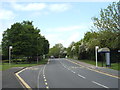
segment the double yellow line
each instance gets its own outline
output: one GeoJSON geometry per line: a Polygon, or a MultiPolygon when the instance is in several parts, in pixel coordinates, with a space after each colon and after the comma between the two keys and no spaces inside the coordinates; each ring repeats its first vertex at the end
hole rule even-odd
{"type": "Polygon", "coordinates": [[[14,74],[16,75],[16,76],[24,86],[26,88],[29,90],[33,90],[32,89],[23,79],[19,76],[19,73],[23,72],[23,71],[27,69],[25,68],[20,71],[14,74]]]}
{"type": "Polygon", "coordinates": [[[97,72],[102,74],[116,78],[120,79],[120,76],[117,76],[113,75],[100,71],[87,67],[84,66],[72,61],[67,59],[64,59],[70,62],[78,65],[85,68],[89,69],[89,70],[97,72]]]}

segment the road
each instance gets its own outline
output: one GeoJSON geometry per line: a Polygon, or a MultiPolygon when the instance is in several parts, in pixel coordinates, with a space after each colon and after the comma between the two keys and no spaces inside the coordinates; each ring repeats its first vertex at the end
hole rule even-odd
{"type": "Polygon", "coordinates": [[[32,88],[118,88],[118,79],[113,77],[108,76],[94,71],[90,70],[86,68],[73,63],[68,60],[64,59],[49,59],[49,62],[45,65],[40,65],[28,68],[27,68],[20,73],[19,72],[19,76],[23,79],[25,84],[26,84],[32,88]]]}

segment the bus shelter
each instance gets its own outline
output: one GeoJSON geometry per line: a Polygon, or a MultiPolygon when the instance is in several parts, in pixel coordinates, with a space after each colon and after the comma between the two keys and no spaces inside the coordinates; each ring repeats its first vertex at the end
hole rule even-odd
{"type": "Polygon", "coordinates": [[[98,53],[105,53],[106,62],[106,66],[109,67],[111,66],[110,59],[110,49],[108,48],[102,48],[98,50],[98,53]]]}

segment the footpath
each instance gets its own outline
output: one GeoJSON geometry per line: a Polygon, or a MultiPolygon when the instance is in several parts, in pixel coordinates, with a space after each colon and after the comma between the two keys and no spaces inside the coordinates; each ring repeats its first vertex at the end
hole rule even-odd
{"type": "Polygon", "coordinates": [[[120,80],[120,71],[115,70],[107,68],[108,67],[97,67],[93,65],[83,62],[77,60],[69,59],[70,60],[77,63],[78,64],[79,64],[87,68],[88,68],[101,72],[111,75],[118,77],[120,80]]]}
{"type": "MultiPolygon", "coordinates": [[[[19,90],[19,89],[22,90],[23,87],[15,75],[16,72],[18,72],[19,70],[23,69],[23,67],[14,67],[4,71],[2,71],[2,90],[7,90],[8,89],[14,90],[15,89],[15,90],[19,90]],[[16,89],[15,88],[16,88],[16,89]]],[[[23,89],[24,90],[24,89],[23,89]]]]}

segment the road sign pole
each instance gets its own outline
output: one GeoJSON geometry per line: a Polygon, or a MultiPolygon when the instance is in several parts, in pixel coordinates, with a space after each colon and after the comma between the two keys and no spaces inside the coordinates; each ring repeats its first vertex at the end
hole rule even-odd
{"type": "Polygon", "coordinates": [[[97,51],[99,47],[97,46],[95,47],[96,59],[96,67],[98,67],[97,58],[97,51]]]}

